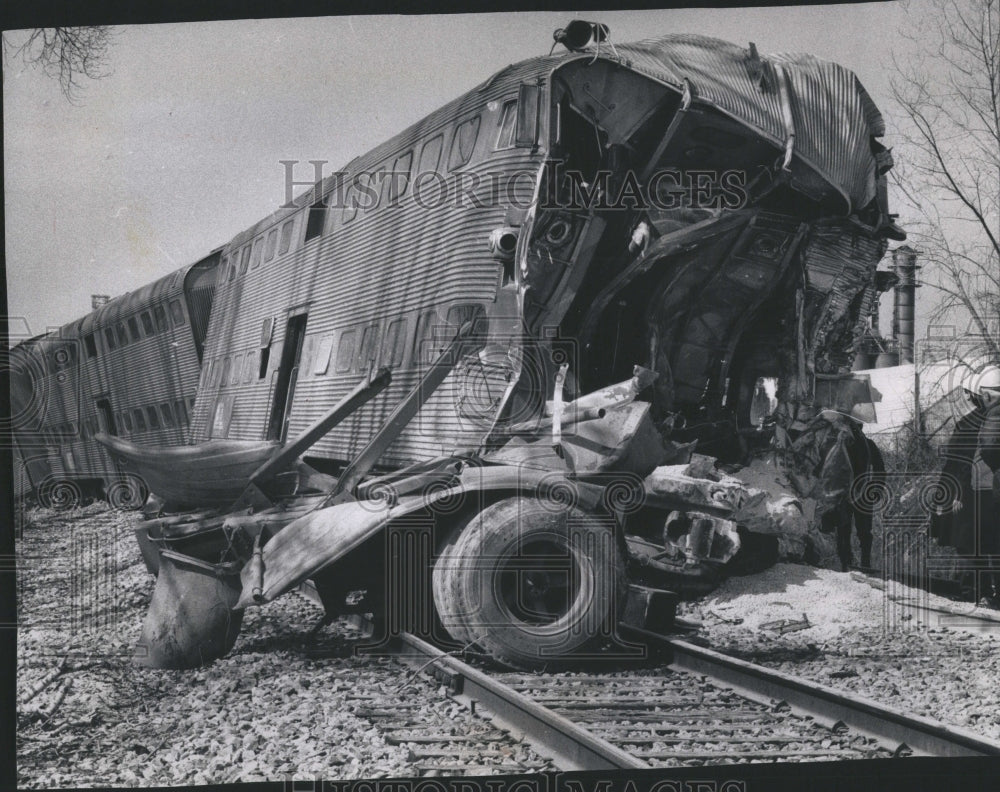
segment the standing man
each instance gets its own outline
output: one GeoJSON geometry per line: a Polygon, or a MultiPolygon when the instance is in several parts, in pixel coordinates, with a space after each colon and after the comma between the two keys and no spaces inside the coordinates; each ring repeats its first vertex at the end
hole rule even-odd
{"type": "MultiPolygon", "coordinates": [[[[1000,405],[1000,368],[992,366],[980,376],[977,389],[983,413],[982,425],[978,433],[978,440],[974,464],[975,486],[982,492],[979,531],[981,552],[988,555],[1000,555],[1000,405]]],[[[1000,609],[1000,572],[990,572],[987,576],[987,591],[982,604],[1000,609]]]]}

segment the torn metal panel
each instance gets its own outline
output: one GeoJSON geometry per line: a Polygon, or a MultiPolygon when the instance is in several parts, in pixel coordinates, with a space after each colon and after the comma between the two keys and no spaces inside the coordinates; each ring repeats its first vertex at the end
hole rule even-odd
{"type": "Polygon", "coordinates": [[[784,119],[775,65],[780,65],[787,80],[794,115],[796,159],[830,183],[843,196],[848,212],[864,206],[874,198],[876,173],[869,140],[885,133],[881,118],[851,70],[806,54],[771,54],[753,63],[747,48],[705,36],[681,34],[656,38],[618,47],[633,69],[650,75],[680,91],[687,80],[699,100],[744,123],[783,150],[789,133],[784,119]]]}
{"type": "Polygon", "coordinates": [[[239,632],[243,615],[242,609],[233,610],[240,593],[238,563],[211,564],[173,551],[160,551],[159,572],[135,656],[136,664],[156,668],[194,668],[224,655],[233,647],[239,632]]]}
{"type": "MultiPolygon", "coordinates": [[[[381,497],[388,493],[384,486],[376,490],[378,499],[345,502],[312,511],[290,522],[262,547],[261,558],[263,573],[249,565],[242,572],[243,590],[237,606],[241,608],[270,601],[298,585],[325,567],[337,561],[375,536],[392,521],[468,492],[487,492],[497,490],[536,494],[543,498],[554,498],[558,503],[569,494],[575,502],[591,510],[600,502],[602,487],[581,482],[571,482],[560,476],[547,475],[545,471],[517,466],[471,466],[462,470],[457,482],[451,486],[425,487],[421,493],[399,497],[381,497]]],[[[447,480],[449,473],[442,470],[442,480],[447,480]]]]}

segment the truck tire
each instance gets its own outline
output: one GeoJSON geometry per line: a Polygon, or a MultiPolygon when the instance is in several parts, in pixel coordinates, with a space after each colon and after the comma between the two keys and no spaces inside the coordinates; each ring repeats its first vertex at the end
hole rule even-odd
{"type": "Polygon", "coordinates": [[[518,669],[552,669],[583,658],[601,640],[610,638],[625,598],[624,564],[611,519],[531,498],[518,497],[501,500],[477,514],[439,558],[434,571],[435,604],[447,613],[442,622],[457,641],[474,642],[499,663],[518,669]]]}

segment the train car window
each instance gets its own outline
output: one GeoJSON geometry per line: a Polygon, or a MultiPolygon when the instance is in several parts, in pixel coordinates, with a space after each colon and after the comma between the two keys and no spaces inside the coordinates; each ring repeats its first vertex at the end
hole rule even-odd
{"type": "Polygon", "coordinates": [[[84,335],[84,345],[88,359],[93,358],[97,356],[97,347],[95,338],[93,333],[84,335]]]}
{"type": "Polygon", "coordinates": [[[263,250],[263,238],[258,238],[253,244],[250,265],[251,269],[257,268],[260,264],[263,250]]]}
{"type": "Polygon", "coordinates": [[[239,383],[241,370],[241,365],[243,361],[242,355],[238,354],[233,356],[231,370],[231,379],[227,379],[227,383],[231,385],[235,385],[239,383]]]}
{"type": "Polygon", "coordinates": [[[380,359],[382,365],[394,368],[401,364],[404,356],[406,335],[405,331],[406,319],[396,319],[389,324],[384,337],[380,359]]]}
{"type": "Polygon", "coordinates": [[[119,323],[116,327],[116,335],[120,346],[124,346],[128,344],[129,340],[127,332],[124,323],[119,323]]]}
{"type": "Polygon", "coordinates": [[[155,406],[150,405],[145,408],[148,425],[150,429],[155,430],[160,428],[160,421],[155,406]]]}
{"type": "Polygon", "coordinates": [[[448,168],[451,170],[464,165],[470,161],[477,140],[480,123],[480,117],[478,115],[458,125],[454,132],[450,151],[448,168]]]}
{"type": "Polygon", "coordinates": [[[210,436],[214,438],[224,438],[228,436],[235,396],[234,394],[227,396],[221,396],[217,399],[213,414],[210,436]]]}
{"type": "Polygon", "coordinates": [[[175,427],[175,422],[172,410],[169,403],[161,403],[159,406],[159,411],[164,427],[175,427]]]}
{"type": "Polygon", "coordinates": [[[220,388],[226,386],[229,382],[229,378],[231,367],[231,361],[228,356],[223,359],[219,384],[220,388]]]}
{"type": "Polygon", "coordinates": [[[143,311],[140,315],[140,317],[144,333],[148,337],[153,335],[155,331],[152,319],[148,311],[143,311]]]}
{"type": "Polygon", "coordinates": [[[253,374],[255,369],[256,355],[256,351],[249,351],[246,355],[243,371],[243,384],[250,384],[253,378],[253,374]]]}
{"type": "Polygon", "coordinates": [[[131,414],[127,409],[122,412],[122,423],[126,428],[129,433],[132,433],[134,429],[134,426],[131,414]]]}
{"type": "Polygon", "coordinates": [[[268,234],[266,238],[266,243],[264,251],[264,261],[269,261],[273,259],[276,253],[278,229],[274,227],[268,234]]]}
{"type": "Polygon", "coordinates": [[[247,244],[242,250],[240,255],[239,276],[245,275],[248,269],[251,250],[251,245],[247,244]]]}
{"type": "Polygon", "coordinates": [[[422,363],[431,363],[437,355],[434,341],[434,335],[435,327],[438,323],[436,311],[428,311],[421,315],[418,321],[414,341],[412,361],[422,363]]]}
{"type": "Polygon", "coordinates": [[[285,254],[290,248],[293,235],[294,223],[294,218],[282,224],[281,231],[281,235],[278,254],[285,254]]]}
{"type": "Polygon", "coordinates": [[[165,332],[168,328],[168,326],[165,309],[162,305],[157,305],[153,307],[153,314],[157,332],[165,332]]]}
{"type": "Polygon", "coordinates": [[[137,433],[147,431],[147,427],[144,415],[141,408],[134,408],[132,412],[137,433]]]}
{"type": "Polygon", "coordinates": [[[133,342],[142,339],[137,318],[133,316],[128,319],[127,322],[128,328],[133,342]]]}
{"type": "Polygon", "coordinates": [[[179,426],[186,426],[188,423],[188,414],[183,399],[179,399],[174,402],[174,411],[179,426]]]}
{"type": "Polygon", "coordinates": [[[413,151],[408,151],[395,159],[392,172],[388,175],[389,185],[389,205],[395,205],[401,197],[405,194],[410,182],[411,170],[413,158],[413,151]]]}
{"type": "Polygon", "coordinates": [[[104,329],[105,340],[109,350],[115,350],[117,347],[117,343],[114,332],[113,328],[108,327],[104,329]]]}
{"type": "Polygon", "coordinates": [[[317,352],[313,370],[313,375],[323,375],[327,373],[333,346],[333,335],[327,335],[322,338],[317,352]]]}
{"type": "Polygon", "coordinates": [[[437,172],[443,147],[443,135],[438,135],[425,143],[421,151],[420,157],[418,165],[417,174],[437,172]]]}
{"type": "Polygon", "coordinates": [[[378,325],[372,325],[365,328],[363,332],[358,354],[357,365],[359,371],[365,371],[369,365],[376,357],[378,349],[378,325]]]}
{"type": "Polygon", "coordinates": [[[325,199],[320,199],[309,207],[308,212],[304,241],[307,242],[316,237],[321,235],[324,227],[328,208],[325,199]]]}
{"type": "Polygon", "coordinates": [[[185,322],[185,317],[182,305],[179,299],[176,299],[171,301],[169,305],[174,326],[177,327],[182,326],[185,322]]]}
{"type": "Polygon", "coordinates": [[[514,141],[516,125],[516,110],[517,102],[515,98],[504,103],[498,124],[499,129],[497,139],[495,146],[495,150],[509,149],[514,147],[514,141]]]}
{"type": "Polygon", "coordinates": [[[354,359],[354,354],[357,332],[354,330],[349,330],[342,333],[338,346],[335,368],[336,372],[341,373],[347,372],[351,369],[354,359]]]}

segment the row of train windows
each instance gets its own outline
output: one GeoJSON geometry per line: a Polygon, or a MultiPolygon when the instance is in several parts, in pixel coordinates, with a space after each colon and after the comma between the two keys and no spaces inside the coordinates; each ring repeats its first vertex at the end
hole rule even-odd
{"type": "MultiPolygon", "coordinates": [[[[380,340],[380,324],[341,331],[335,351],[334,346],[335,334],[325,335],[314,342],[311,362],[304,356],[299,365],[300,375],[310,371],[317,376],[328,374],[332,362],[334,373],[345,374],[353,371],[363,373],[372,365],[397,369],[403,363],[407,346],[408,320],[404,317],[389,322],[380,340]]],[[[473,303],[456,305],[449,308],[445,322],[441,322],[436,310],[426,311],[418,317],[411,348],[412,365],[432,363],[450,339],[465,322],[479,320],[485,316],[483,305],[473,303]]],[[[251,383],[255,379],[264,379],[267,372],[260,364],[260,351],[253,350],[213,361],[206,377],[206,383],[209,388],[251,383]]]]}
{"type": "MultiPolygon", "coordinates": [[[[185,322],[185,315],[180,299],[175,299],[169,302],[169,320],[166,308],[161,305],[154,305],[151,310],[146,310],[114,325],[103,328],[104,340],[109,351],[166,331],[172,327],[181,327],[185,322]]],[[[89,359],[99,355],[95,334],[91,333],[84,336],[84,345],[89,359]]]]}
{"type": "MultiPolygon", "coordinates": [[[[387,170],[388,162],[370,172],[358,174],[348,186],[343,197],[342,225],[352,221],[359,213],[366,214],[386,203],[393,206],[407,193],[413,174],[438,173],[444,145],[444,134],[439,134],[425,142],[421,148],[416,169],[413,169],[413,151],[407,151],[395,157],[391,170],[387,170]]],[[[295,217],[282,224],[278,243],[278,229],[274,228],[223,259],[221,273],[230,281],[274,257],[285,253],[291,248],[295,217]]],[[[481,118],[477,115],[458,124],[453,133],[446,167],[450,172],[470,162],[479,135],[481,118]]],[[[498,129],[493,150],[511,149],[515,146],[516,110],[517,99],[505,102],[498,118],[498,129]]],[[[308,208],[303,244],[321,235],[326,225],[329,199],[324,197],[308,208]]]]}
{"type": "MultiPolygon", "coordinates": [[[[188,408],[193,406],[194,399],[190,397],[187,401],[180,399],[155,405],[121,410],[113,414],[116,425],[114,429],[117,434],[130,434],[165,428],[186,427],[188,423],[188,408]]],[[[104,419],[92,416],[84,419],[78,427],[77,421],[69,421],[44,428],[40,431],[50,445],[58,445],[80,435],[85,441],[90,439],[100,432],[108,433],[112,428],[104,425],[104,419]]]]}
{"type": "Polygon", "coordinates": [[[193,399],[189,399],[187,406],[184,400],[179,400],[172,402],[166,402],[155,405],[148,405],[144,407],[121,410],[116,416],[118,432],[122,434],[130,434],[165,428],[186,427],[188,423],[188,405],[193,407],[193,399]]]}
{"type": "Polygon", "coordinates": [[[294,217],[281,224],[279,241],[279,228],[272,228],[265,236],[259,237],[252,243],[248,244],[228,257],[223,259],[221,272],[228,273],[228,280],[234,280],[237,274],[242,275],[252,268],[256,268],[263,261],[270,261],[277,255],[282,255],[288,252],[291,247],[295,221],[294,217]]]}

